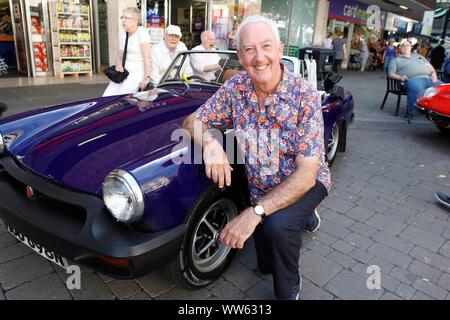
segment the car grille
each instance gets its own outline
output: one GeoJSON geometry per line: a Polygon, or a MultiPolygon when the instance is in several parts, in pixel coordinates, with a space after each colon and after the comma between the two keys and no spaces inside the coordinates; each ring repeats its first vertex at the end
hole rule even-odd
{"type": "Polygon", "coordinates": [[[52,226],[49,227],[67,235],[76,235],[81,231],[85,223],[87,215],[85,208],[65,202],[59,200],[46,195],[39,190],[34,188],[34,198],[27,198],[26,189],[27,185],[16,179],[6,171],[0,163],[0,179],[4,181],[15,190],[18,194],[38,208],[42,219],[48,221],[52,221],[52,226]]]}

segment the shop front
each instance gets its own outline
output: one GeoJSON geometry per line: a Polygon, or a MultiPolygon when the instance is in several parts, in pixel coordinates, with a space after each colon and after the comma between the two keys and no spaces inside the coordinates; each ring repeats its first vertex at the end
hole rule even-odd
{"type": "Polygon", "coordinates": [[[360,39],[363,38],[368,45],[369,46],[375,46],[377,41],[382,39],[382,30],[385,24],[387,13],[386,11],[380,10],[380,19],[372,19],[373,12],[368,9],[369,5],[350,0],[334,0],[330,2],[328,18],[328,31],[333,33],[339,30],[344,33],[344,37],[347,41],[346,48],[350,48],[346,58],[343,62],[342,67],[347,69],[349,61],[350,52],[359,50],[360,39]],[[373,26],[371,22],[368,26],[368,21],[375,22],[373,26]]]}

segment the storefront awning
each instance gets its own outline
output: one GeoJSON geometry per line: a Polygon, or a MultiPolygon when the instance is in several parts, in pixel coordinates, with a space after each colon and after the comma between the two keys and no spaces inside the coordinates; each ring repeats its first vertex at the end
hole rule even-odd
{"type": "Polygon", "coordinates": [[[434,5],[435,1],[428,1],[406,0],[357,0],[360,2],[370,5],[378,5],[381,9],[401,15],[409,11],[417,12],[417,11],[421,12],[429,10],[434,10],[434,5]],[[403,9],[407,7],[407,10],[403,9]],[[403,8],[399,7],[402,6],[403,8]]]}

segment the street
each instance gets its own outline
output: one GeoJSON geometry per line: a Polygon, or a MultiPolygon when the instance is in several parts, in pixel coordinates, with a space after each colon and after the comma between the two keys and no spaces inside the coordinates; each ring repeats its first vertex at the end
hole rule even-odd
{"type": "MultiPolygon", "coordinates": [[[[421,115],[410,125],[403,117],[406,105],[406,96],[402,97],[400,117],[395,116],[396,97],[390,95],[383,111],[379,108],[386,89],[386,79],[378,72],[344,72],[341,84],[355,96],[355,122],[349,127],[346,153],[339,154],[331,169],[333,186],[331,193],[318,208],[323,221],[320,229],[313,234],[304,235],[300,261],[303,284],[301,298],[307,300],[360,299],[425,299],[450,300],[450,210],[438,204],[434,197],[436,191],[450,193],[450,137],[440,133],[434,125],[421,115]],[[368,288],[373,268],[380,271],[380,288],[368,288]]],[[[151,299],[211,299],[218,300],[273,299],[272,277],[256,273],[256,255],[251,241],[239,252],[228,270],[215,282],[201,290],[191,291],[176,287],[164,268],[134,280],[114,280],[82,267],[81,289],[69,290],[65,283],[69,275],[61,268],[41,257],[11,236],[6,230],[5,224],[0,219],[0,300],[57,299],[69,300],[118,299],[146,300],[151,299]]],[[[8,115],[49,104],[100,96],[107,84],[97,82],[0,89],[0,101],[9,105],[8,115]]]]}

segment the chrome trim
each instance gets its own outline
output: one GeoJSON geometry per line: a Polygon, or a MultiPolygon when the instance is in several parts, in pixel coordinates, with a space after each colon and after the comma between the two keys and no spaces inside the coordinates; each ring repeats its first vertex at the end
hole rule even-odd
{"type": "Polygon", "coordinates": [[[128,186],[132,192],[136,201],[136,209],[131,218],[127,221],[123,220],[118,220],[125,223],[132,223],[138,221],[142,218],[145,206],[144,201],[143,194],[142,190],[137,182],[133,176],[129,173],[125,171],[120,169],[115,169],[105,178],[105,182],[109,177],[113,177],[117,178],[128,186]]]}
{"type": "Polygon", "coordinates": [[[5,149],[5,145],[2,134],[1,133],[0,131],[0,155],[2,155],[4,153],[5,149]]]}

